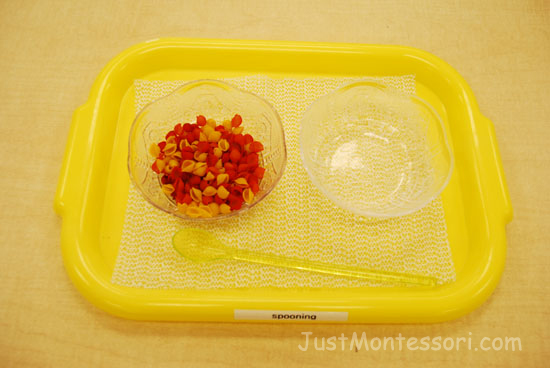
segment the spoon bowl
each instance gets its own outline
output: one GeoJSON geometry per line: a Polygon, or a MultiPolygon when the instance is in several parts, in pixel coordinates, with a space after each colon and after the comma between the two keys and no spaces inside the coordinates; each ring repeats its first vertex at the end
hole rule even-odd
{"type": "Polygon", "coordinates": [[[226,246],[210,232],[195,228],[184,228],[174,235],[172,240],[174,247],[179,254],[192,261],[200,263],[223,259],[227,258],[231,258],[232,249],[226,246]]]}

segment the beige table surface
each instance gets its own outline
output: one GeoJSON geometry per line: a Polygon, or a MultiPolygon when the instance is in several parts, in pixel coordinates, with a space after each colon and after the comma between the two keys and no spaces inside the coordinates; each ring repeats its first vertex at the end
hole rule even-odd
{"type": "Polygon", "coordinates": [[[129,1],[5,1],[0,1],[0,144],[2,175],[0,179],[0,276],[0,367],[34,367],[287,366],[317,366],[418,365],[425,367],[456,366],[549,366],[550,281],[547,270],[550,262],[550,171],[550,1],[530,1],[332,1],[129,1]],[[169,323],[132,322],[112,317],[92,306],[76,291],[63,269],[59,244],[61,222],[51,208],[72,112],[85,101],[95,76],[112,57],[135,43],[162,36],[320,41],[410,45],[432,52],[450,63],[463,75],[473,89],[482,112],[494,122],[515,213],[514,221],[507,227],[508,255],[505,272],[494,294],[481,308],[458,320],[436,325],[296,325],[169,323]],[[305,330],[320,338],[366,332],[368,338],[396,336],[417,337],[472,337],[474,347],[484,338],[521,337],[522,351],[415,351],[317,350],[299,351],[305,330]]]}

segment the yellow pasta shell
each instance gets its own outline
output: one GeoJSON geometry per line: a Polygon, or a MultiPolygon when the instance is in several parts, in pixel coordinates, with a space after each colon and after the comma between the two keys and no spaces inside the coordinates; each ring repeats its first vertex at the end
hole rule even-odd
{"type": "Polygon", "coordinates": [[[154,143],[150,145],[149,151],[150,155],[156,158],[157,157],[159,156],[160,152],[160,147],[156,144],[154,143]]]}
{"type": "Polygon", "coordinates": [[[188,206],[185,213],[186,213],[189,217],[196,218],[200,217],[202,210],[197,206],[188,206]]]}
{"type": "Polygon", "coordinates": [[[207,158],[208,153],[204,152],[205,153],[198,152],[200,151],[195,151],[194,154],[194,159],[197,161],[201,162],[205,162],[207,158]]]}
{"type": "Polygon", "coordinates": [[[199,217],[206,218],[210,218],[214,216],[212,214],[209,207],[203,208],[205,207],[199,207],[200,214],[199,217]]]}
{"type": "Polygon", "coordinates": [[[182,163],[181,168],[182,172],[186,172],[189,173],[193,172],[193,171],[195,167],[195,161],[193,160],[184,160],[182,163]]]}
{"type": "Polygon", "coordinates": [[[205,162],[198,162],[195,164],[195,168],[193,170],[193,174],[203,177],[206,173],[207,167],[205,162]]]}
{"type": "Polygon", "coordinates": [[[248,187],[248,183],[246,179],[242,177],[240,178],[235,179],[235,184],[236,184],[243,187],[248,187]]]}
{"type": "Polygon", "coordinates": [[[219,206],[220,213],[225,214],[232,212],[230,206],[224,203],[219,206]]]}
{"type": "Polygon", "coordinates": [[[176,152],[177,148],[177,145],[174,143],[167,143],[164,149],[164,152],[166,156],[169,156],[176,152]]]}
{"type": "Polygon", "coordinates": [[[163,187],[162,188],[163,192],[169,195],[174,192],[175,189],[173,185],[171,184],[165,184],[161,186],[163,187]]]}
{"type": "Polygon", "coordinates": [[[213,131],[209,134],[208,135],[208,141],[211,142],[218,142],[220,140],[221,136],[221,132],[217,131],[213,131]]]}
{"type": "Polygon", "coordinates": [[[211,172],[207,172],[207,173],[204,178],[204,180],[209,181],[214,179],[215,177],[213,173],[211,172]]]}
{"type": "Polygon", "coordinates": [[[218,204],[215,202],[213,202],[208,205],[210,208],[211,212],[213,216],[217,216],[220,212],[220,208],[218,204]]]}
{"type": "Polygon", "coordinates": [[[163,160],[157,159],[156,161],[156,165],[160,172],[163,172],[166,165],[166,164],[163,160]]]}
{"type": "Polygon", "coordinates": [[[232,127],[231,122],[230,120],[224,120],[222,124],[225,130],[229,132],[230,132],[232,127]]]}
{"type": "Polygon", "coordinates": [[[228,141],[225,139],[220,139],[218,142],[218,147],[224,152],[228,150],[230,146],[228,141]]]}
{"type": "Polygon", "coordinates": [[[202,211],[201,216],[202,217],[212,217],[212,213],[210,208],[209,206],[202,203],[199,204],[199,209],[202,211]]]}
{"type": "Polygon", "coordinates": [[[168,165],[170,169],[170,172],[174,167],[179,166],[179,162],[177,160],[173,159],[171,159],[168,163],[168,165]]]}
{"type": "Polygon", "coordinates": [[[225,187],[221,186],[220,186],[217,191],[218,196],[222,199],[226,199],[229,195],[230,194],[228,190],[225,187]]]}
{"type": "Polygon", "coordinates": [[[177,204],[178,210],[181,213],[185,214],[188,207],[189,206],[185,203],[180,203],[182,204],[177,204]]]}
{"type": "Polygon", "coordinates": [[[213,127],[209,125],[205,125],[202,129],[202,132],[206,135],[204,136],[208,137],[210,133],[214,131],[214,129],[213,127]]]}
{"type": "Polygon", "coordinates": [[[206,196],[213,196],[217,193],[217,189],[215,187],[211,186],[207,186],[203,191],[202,194],[206,196]]]}
{"type": "Polygon", "coordinates": [[[247,188],[243,190],[242,196],[244,201],[249,204],[252,203],[253,199],[254,199],[254,195],[253,191],[249,188],[247,188]]]}
{"type": "Polygon", "coordinates": [[[201,202],[202,198],[202,192],[197,188],[191,188],[190,193],[190,195],[193,201],[197,202],[201,202]]]}
{"type": "Polygon", "coordinates": [[[220,174],[218,174],[217,179],[216,177],[217,183],[217,185],[220,186],[222,184],[228,183],[229,179],[229,175],[224,173],[220,174]]]}

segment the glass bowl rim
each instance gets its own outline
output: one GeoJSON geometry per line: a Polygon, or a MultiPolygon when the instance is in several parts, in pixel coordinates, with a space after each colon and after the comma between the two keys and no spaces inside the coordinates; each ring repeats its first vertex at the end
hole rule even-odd
{"type": "Polygon", "coordinates": [[[384,219],[405,216],[413,213],[425,207],[442,193],[449,183],[454,170],[455,162],[453,151],[444,123],[440,115],[432,105],[415,93],[409,93],[388,85],[378,80],[368,78],[347,83],[325,94],[318,98],[310,104],[302,116],[300,121],[299,144],[300,155],[303,166],[313,184],[324,195],[339,207],[358,215],[368,218],[379,219],[384,219]],[[303,140],[305,125],[303,123],[306,116],[317,107],[319,103],[345,91],[362,86],[368,86],[384,90],[398,93],[413,100],[421,105],[429,111],[434,117],[439,127],[443,137],[444,147],[450,158],[446,177],[442,182],[438,190],[424,200],[419,202],[416,206],[398,211],[393,211],[389,213],[382,213],[370,210],[361,210],[347,205],[331,192],[326,189],[314,174],[314,170],[307,165],[303,140]]]}

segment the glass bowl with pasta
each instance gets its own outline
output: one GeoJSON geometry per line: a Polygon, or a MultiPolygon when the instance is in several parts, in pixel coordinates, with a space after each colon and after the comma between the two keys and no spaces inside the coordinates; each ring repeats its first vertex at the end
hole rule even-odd
{"type": "Polygon", "coordinates": [[[263,98],[218,80],[196,80],[183,85],[170,94],[151,103],[138,113],[130,129],[128,155],[128,169],[132,183],[148,202],[165,212],[184,219],[200,221],[225,218],[245,212],[256,205],[271,192],[282,176],[286,163],[286,147],[283,127],[277,111],[263,98]]]}

